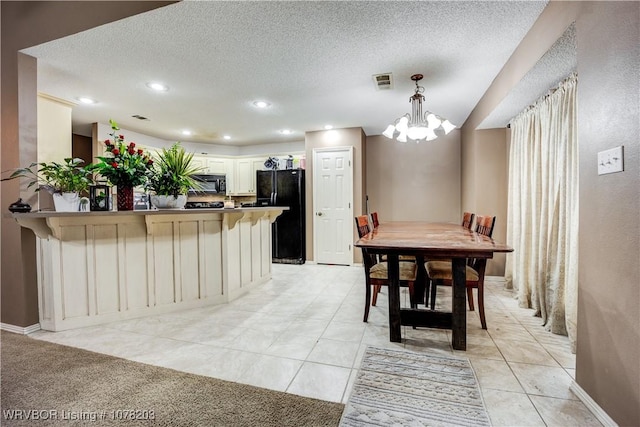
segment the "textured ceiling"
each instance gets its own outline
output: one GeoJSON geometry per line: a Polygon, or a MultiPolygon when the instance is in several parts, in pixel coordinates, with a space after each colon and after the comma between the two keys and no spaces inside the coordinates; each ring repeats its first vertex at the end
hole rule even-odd
{"type": "Polygon", "coordinates": [[[114,118],[124,128],[165,139],[240,145],[304,140],[304,131],[321,130],[326,123],[338,128],[361,126],[367,135],[379,135],[389,122],[410,111],[409,97],[413,92],[412,74],[423,73],[427,109],[461,125],[544,8],[546,1],[440,2],[231,2],[185,1],[24,50],[38,59],[38,90],[75,103],[80,95],[98,99],[98,105],[78,105],[73,109],[73,132],[88,134],[89,124],[114,118]],[[372,74],[393,72],[394,90],[375,91],[372,74]],[[165,82],[171,89],[164,93],[152,93],[144,84],[151,80],[165,82]],[[258,99],[268,100],[272,106],[258,111],[251,103],[258,99]],[[136,113],[151,119],[142,122],[130,117],[136,113]],[[181,129],[193,130],[193,137],[182,137],[181,129]],[[285,127],[295,132],[287,137],[278,132],[285,127]],[[223,141],[222,134],[232,135],[232,141],[223,141]]]}
{"type": "Polygon", "coordinates": [[[545,94],[573,72],[577,71],[577,54],[575,25],[571,25],[560,38],[510,92],[493,111],[478,127],[480,129],[501,128],[506,126],[514,117],[545,94]]]}

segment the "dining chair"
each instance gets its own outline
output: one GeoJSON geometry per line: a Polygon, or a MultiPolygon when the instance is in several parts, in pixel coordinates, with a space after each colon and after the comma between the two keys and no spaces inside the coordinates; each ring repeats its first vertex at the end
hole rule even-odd
{"type": "MultiPolygon", "coordinates": [[[[370,308],[371,305],[375,306],[377,301],[377,295],[381,287],[389,285],[388,272],[388,266],[387,262],[379,262],[376,256],[370,253],[364,248],[362,248],[363,262],[365,270],[366,299],[363,322],[367,322],[370,308]],[[372,287],[374,291],[372,296],[372,287]]],[[[415,302],[414,287],[416,279],[417,266],[415,262],[400,262],[399,265],[400,286],[409,288],[410,302],[412,308],[418,307],[415,302]]],[[[367,215],[362,215],[355,218],[356,225],[360,239],[370,232],[367,215]]]]}
{"type": "MultiPolygon", "coordinates": [[[[371,218],[371,222],[374,229],[378,228],[379,224],[379,219],[377,211],[370,213],[371,218]]],[[[412,262],[416,262],[416,257],[407,255],[399,255],[399,261],[412,262]]],[[[372,302],[373,307],[376,305],[378,293],[381,291],[381,286],[374,287],[372,302]]],[[[381,262],[387,261],[387,256],[383,254],[377,256],[381,262]]],[[[422,294],[424,294],[424,290],[421,289],[425,287],[420,285],[420,289],[415,289],[422,294]]],[[[414,293],[414,297],[418,296],[414,293]]],[[[423,278],[425,273],[422,273],[423,278]]],[[[423,298],[420,299],[422,302],[423,298]]]]}
{"type": "Polygon", "coordinates": [[[374,229],[378,227],[379,225],[378,215],[377,211],[375,212],[373,212],[369,215],[371,215],[372,224],[374,229]]]}
{"type": "Polygon", "coordinates": [[[462,226],[468,229],[471,229],[475,215],[474,213],[466,212],[464,212],[463,215],[462,226]]]}
{"type": "MultiPolygon", "coordinates": [[[[477,288],[478,307],[482,328],[487,330],[484,306],[484,280],[486,264],[486,258],[471,258],[467,260],[466,273],[466,283],[467,297],[470,311],[474,311],[473,292],[473,288],[477,288]]],[[[430,304],[432,311],[435,307],[435,302],[438,285],[443,285],[452,286],[452,262],[432,260],[425,263],[425,267],[427,274],[427,279],[430,283],[430,304]]],[[[496,216],[477,216],[476,223],[475,232],[491,237],[494,228],[496,216]]]]}

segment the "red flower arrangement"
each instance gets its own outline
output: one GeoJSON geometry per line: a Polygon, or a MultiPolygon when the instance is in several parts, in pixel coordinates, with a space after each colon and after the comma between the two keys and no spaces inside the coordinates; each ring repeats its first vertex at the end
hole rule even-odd
{"type": "Polygon", "coordinates": [[[126,145],[124,135],[116,133],[120,129],[115,121],[109,120],[113,132],[110,134],[112,138],[104,141],[106,150],[108,155],[97,158],[101,161],[91,166],[92,170],[97,172],[105,178],[113,185],[120,187],[133,187],[146,184],[153,161],[141,148],[136,149],[136,145],[133,141],[126,145]]]}

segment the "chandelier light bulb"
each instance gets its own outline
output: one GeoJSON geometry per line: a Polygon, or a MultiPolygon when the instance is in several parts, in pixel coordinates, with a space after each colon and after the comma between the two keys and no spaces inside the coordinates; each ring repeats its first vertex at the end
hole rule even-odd
{"type": "Polygon", "coordinates": [[[407,142],[407,134],[405,132],[401,132],[399,136],[397,138],[398,141],[403,142],[407,142]]]}
{"type": "Polygon", "coordinates": [[[402,116],[404,117],[401,117],[396,125],[396,130],[401,133],[406,133],[406,132],[408,128],[408,124],[409,120],[407,116],[402,116]]]}
{"type": "Polygon", "coordinates": [[[434,130],[438,128],[441,124],[442,123],[440,119],[432,113],[430,113],[427,117],[428,126],[429,128],[434,130]]]}
{"type": "Polygon", "coordinates": [[[451,132],[452,130],[456,128],[456,126],[452,124],[449,120],[445,120],[441,125],[444,130],[445,134],[447,134],[451,132]]]}
{"type": "Polygon", "coordinates": [[[391,125],[388,125],[384,132],[381,134],[390,139],[392,139],[395,131],[395,127],[393,124],[389,124],[391,125]]]}

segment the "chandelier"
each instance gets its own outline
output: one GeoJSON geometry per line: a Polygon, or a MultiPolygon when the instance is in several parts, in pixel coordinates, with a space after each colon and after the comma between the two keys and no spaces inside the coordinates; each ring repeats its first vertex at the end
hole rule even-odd
{"type": "Polygon", "coordinates": [[[416,74],[411,76],[411,80],[415,82],[416,86],[414,95],[410,96],[410,102],[412,106],[412,111],[411,115],[407,113],[388,126],[382,134],[388,138],[392,139],[396,133],[398,133],[397,140],[401,142],[406,142],[407,138],[419,142],[422,140],[430,141],[437,138],[436,130],[443,130],[445,135],[457,127],[450,122],[428,111],[423,114],[422,104],[425,99],[423,94],[424,88],[417,83],[423,78],[423,74],[416,74]]]}

